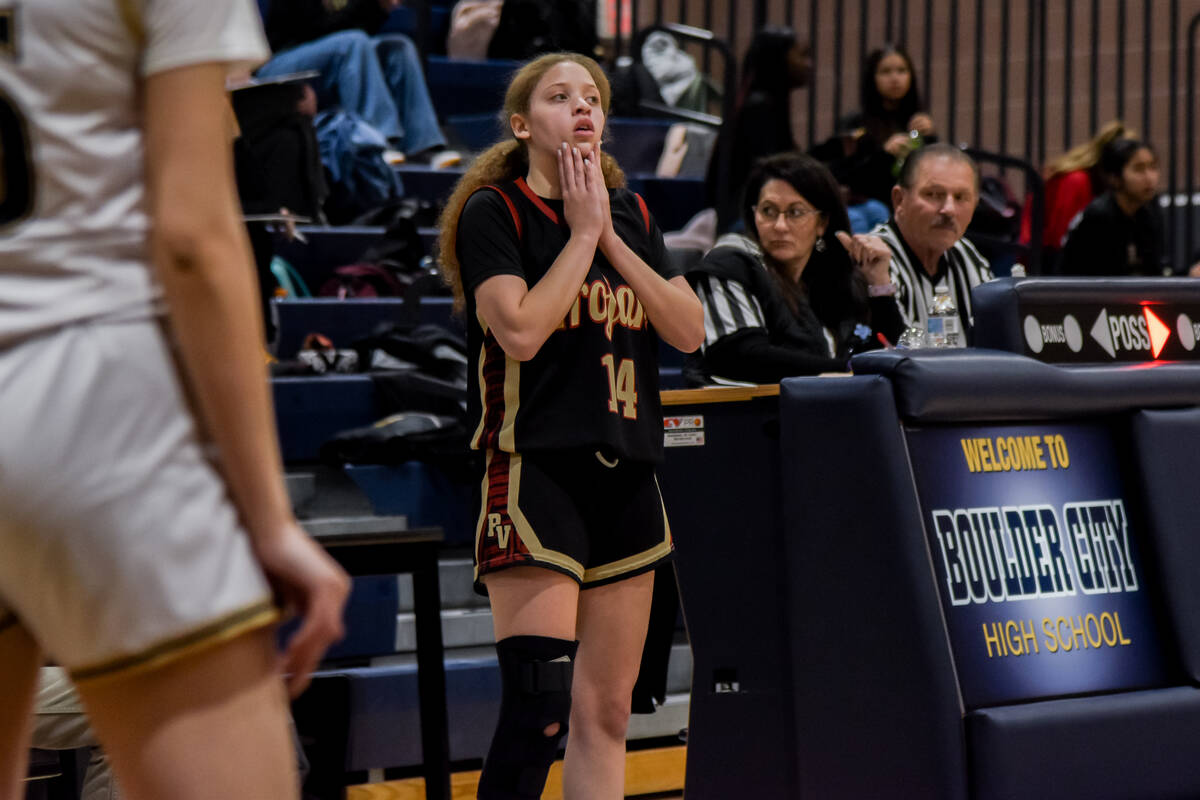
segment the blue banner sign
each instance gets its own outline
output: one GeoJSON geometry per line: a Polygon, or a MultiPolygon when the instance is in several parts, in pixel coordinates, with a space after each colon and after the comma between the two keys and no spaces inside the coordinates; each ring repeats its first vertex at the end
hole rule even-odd
{"type": "Polygon", "coordinates": [[[909,429],[907,438],[933,564],[965,704],[971,708],[1039,698],[1160,685],[1166,681],[1162,650],[1138,546],[1137,521],[1132,519],[1111,433],[1098,423],[1057,423],[1053,424],[909,429]]]}

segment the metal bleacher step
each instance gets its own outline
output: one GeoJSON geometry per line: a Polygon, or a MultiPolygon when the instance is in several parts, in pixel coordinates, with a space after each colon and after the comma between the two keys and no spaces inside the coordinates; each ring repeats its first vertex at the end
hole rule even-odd
{"type": "Polygon", "coordinates": [[[692,681],[693,662],[690,647],[686,641],[678,641],[673,645],[669,656],[666,689],[669,695],[681,693],[687,696],[690,692],[692,681]]]}
{"type": "Polygon", "coordinates": [[[688,727],[688,720],[690,704],[690,693],[684,692],[670,692],[666,695],[664,703],[652,714],[633,714],[630,718],[626,739],[631,740],[675,736],[688,727]]]}
{"type": "MultiPolygon", "coordinates": [[[[463,609],[443,609],[441,613],[443,639],[448,659],[463,652],[463,648],[480,648],[483,653],[492,654],[494,635],[491,613],[487,608],[463,609]]],[[[692,681],[692,658],[689,646],[684,640],[673,644],[668,660],[667,689],[669,693],[689,693],[692,681]]],[[[396,653],[401,654],[411,654],[416,652],[415,619],[413,613],[401,612],[396,616],[396,653]]]]}
{"type": "MultiPolygon", "coordinates": [[[[487,597],[475,593],[473,586],[473,566],[470,558],[449,558],[441,557],[439,561],[439,585],[442,609],[451,609],[488,608],[487,597]]],[[[414,607],[412,576],[408,574],[399,575],[399,599],[398,608],[400,612],[412,612],[414,607]]]]}
{"type": "MultiPolygon", "coordinates": [[[[447,649],[461,647],[487,645],[494,641],[491,612],[487,609],[442,609],[441,614],[443,642],[447,649]]],[[[415,614],[402,612],[396,615],[396,652],[414,652],[416,648],[415,614]]]]}
{"type": "Polygon", "coordinates": [[[339,469],[327,465],[313,463],[300,468],[293,468],[285,471],[285,486],[293,509],[299,519],[370,516],[374,514],[371,504],[360,488],[339,469]]]}

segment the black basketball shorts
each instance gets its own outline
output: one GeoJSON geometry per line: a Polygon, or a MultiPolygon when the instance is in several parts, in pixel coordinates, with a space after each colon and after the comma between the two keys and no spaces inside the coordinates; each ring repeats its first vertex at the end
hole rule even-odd
{"type": "Polygon", "coordinates": [[[572,450],[518,454],[489,450],[477,504],[480,510],[475,537],[475,590],[485,593],[481,576],[513,566],[538,566],[562,572],[578,580],[583,589],[618,581],[650,570],[672,556],[673,544],[653,465],[649,463],[614,459],[596,451],[572,450]]]}

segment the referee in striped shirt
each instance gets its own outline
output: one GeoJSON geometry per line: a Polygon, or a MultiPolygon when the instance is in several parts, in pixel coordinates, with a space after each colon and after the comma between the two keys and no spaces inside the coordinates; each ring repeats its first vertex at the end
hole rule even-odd
{"type": "Polygon", "coordinates": [[[891,274],[899,310],[907,325],[925,329],[929,310],[937,293],[948,292],[955,302],[969,344],[973,341],[971,288],[993,278],[989,263],[963,236],[978,204],[980,181],[978,166],[966,153],[948,144],[933,144],[914,151],[905,161],[896,186],[892,188],[893,218],[872,231],[882,239],[892,251],[891,274]]]}

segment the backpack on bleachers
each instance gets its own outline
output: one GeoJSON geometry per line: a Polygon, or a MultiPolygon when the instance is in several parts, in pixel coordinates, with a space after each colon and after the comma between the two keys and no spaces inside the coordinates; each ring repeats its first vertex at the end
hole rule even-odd
{"type": "Polygon", "coordinates": [[[598,41],[596,30],[596,6],[594,0],[504,0],[498,26],[490,41],[487,54],[489,59],[508,59],[525,60],[546,52],[569,51],[594,56],[598,41]]]}
{"type": "Polygon", "coordinates": [[[323,221],[323,207],[329,192],[321,162],[321,154],[311,118],[296,109],[303,87],[298,82],[276,81],[241,88],[230,94],[241,135],[234,142],[235,172],[238,191],[244,213],[252,214],[278,213],[283,207],[297,215],[323,221]]]}
{"type": "MultiPolygon", "coordinates": [[[[356,263],[336,267],[331,278],[320,287],[319,295],[344,299],[356,297],[407,297],[411,286],[431,274],[425,262],[425,248],[416,223],[429,206],[411,197],[385,207],[381,211],[386,214],[387,226],[382,236],[363,252],[356,263]]],[[[359,224],[378,224],[381,220],[359,220],[359,224]]],[[[422,294],[426,291],[426,281],[418,288],[422,294]]]]}
{"type": "Polygon", "coordinates": [[[394,169],[384,161],[383,155],[388,146],[386,137],[358,115],[340,108],[321,110],[313,120],[330,191],[324,209],[331,223],[345,224],[368,212],[398,200],[403,196],[403,186],[394,169]]]}

